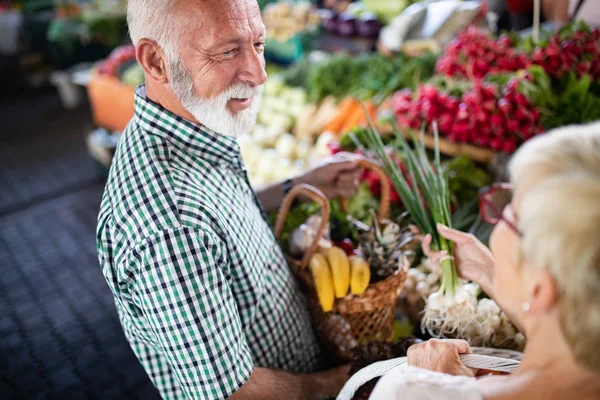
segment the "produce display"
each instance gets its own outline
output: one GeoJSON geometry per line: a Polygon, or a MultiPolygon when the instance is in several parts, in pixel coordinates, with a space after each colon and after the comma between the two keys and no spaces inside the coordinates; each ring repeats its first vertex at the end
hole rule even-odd
{"type": "Polygon", "coordinates": [[[295,2],[279,2],[267,4],[262,13],[262,20],[268,32],[268,37],[283,42],[288,40],[298,34],[307,31],[312,31],[316,30],[320,22],[319,15],[309,1],[299,1],[295,2]]]}
{"type": "Polygon", "coordinates": [[[568,25],[534,45],[531,37],[521,39],[505,36],[495,39],[477,28],[470,28],[458,36],[447,48],[438,60],[436,66],[437,75],[428,82],[414,90],[407,89],[394,93],[391,108],[400,126],[419,130],[424,123],[431,127],[433,122],[437,122],[440,134],[454,142],[467,143],[512,154],[524,141],[547,130],[572,123],[584,123],[600,118],[600,84],[600,29],[592,30],[584,25],[568,25]]]}
{"type": "MultiPolygon", "coordinates": [[[[441,54],[423,53],[418,55],[366,53],[357,55],[312,53],[290,66],[268,65],[269,73],[254,129],[238,138],[251,185],[255,187],[302,174],[327,156],[344,151],[359,154],[383,168],[383,173],[366,168],[357,193],[344,204],[337,200],[329,200],[329,224],[315,254],[306,255],[318,235],[322,219],[318,205],[308,201],[297,204],[288,212],[278,237],[294,271],[306,254],[304,270],[313,283],[319,318],[326,316],[319,329],[330,325],[335,333],[352,330],[339,305],[368,299],[378,287],[406,273],[406,281],[396,284],[400,295],[399,315],[409,316],[418,338],[439,337],[465,338],[473,345],[522,350],[525,340],[494,301],[488,298],[476,284],[459,279],[453,260],[453,245],[440,236],[435,225],[439,223],[473,234],[486,245],[493,227],[480,220],[477,199],[478,191],[498,179],[501,174],[487,164],[492,157],[496,166],[528,140],[558,126],[600,120],[600,31],[581,24],[570,24],[553,33],[543,33],[536,44],[532,37],[504,34],[496,37],[478,28],[470,28],[459,34],[441,54]],[[432,234],[432,249],[448,252],[438,269],[420,254],[415,225],[422,234],[432,234]],[[379,218],[381,196],[390,185],[388,218],[379,218]],[[447,150],[447,143],[459,149],[474,148],[491,156],[482,161],[468,152],[447,150]]],[[[271,40],[284,41],[321,29],[336,40],[367,43],[376,39],[382,26],[415,1],[363,1],[323,2],[324,9],[316,10],[309,1],[280,1],[265,5],[262,16],[271,40]]],[[[142,70],[135,60],[135,49],[131,45],[118,47],[96,67],[99,75],[129,90],[145,81],[142,70]]],[[[352,339],[355,367],[406,353],[407,345],[416,339],[404,338],[395,344],[370,335],[368,339],[352,339]]],[[[397,328],[395,338],[406,335],[397,328]]]]}
{"type": "Polygon", "coordinates": [[[398,89],[407,88],[414,88],[417,84],[430,78],[433,72],[436,56],[427,53],[417,57],[410,58],[400,55],[392,57],[388,57],[378,54],[368,54],[357,56],[350,56],[342,53],[334,55],[322,62],[317,63],[307,71],[306,84],[310,100],[317,102],[332,94],[338,101],[351,95],[361,100],[374,99],[378,103],[398,89]]]}
{"type": "Polygon", "coordinates": [[[576,72],[578,76],[588,74],[594,79],[600,77],[600,29],[591,29],[582,23],[565,26],[556,33],[548,34],[536,44],[531,36],[523,38],[505,35],[495,40],[484,31],[472,27],[460,34],[448,47],[440,58],[435,70],[448,76],[465,77],[480,79],[491,73],[512,72],[524,69],[531,65],[540,65],[553,78],[562,78],[571,71],[576,72]]]}
{"type": "MultiPolygon", "coordinates": [[[[260,185],[298,175],[319,160],[312,134],[314,130],[320,128],[311,126],[311,119],[307,112],[318,113],[317,106],[307,105],[305,90],[298,88],[292,88],[285,85],[281,79],[275,77],[266,82],[257,123],[248,135],[242,135],[238,139],[241,149],[242,156],[247,166],[250,180],[253,185],[260,185]],[[293,130],[297,131],[297,135],[292,134],[293,130]]],[[[335,105],[328,103],[321,111],[326,114],[325,118],[312,115],[312,123],[324,124],[313,119],[328,120],[331,113],[335,111],[335,105]],[[330,106],[334,107],[333,111],[324,109],[330,106]]]]}
{"type": "Polygon", "coordinates": [[[356,36],[369,39],[377,38],[381,29],[382,25],[377,16],[373,13],[367,10],[365,5],[361,2],[350,3],[343,12],[339,13],[333,10],[327,9],[322,9],[318,11],[321,18],[324,29],[331,34],[337,34],[343,36],[356,36]]]}

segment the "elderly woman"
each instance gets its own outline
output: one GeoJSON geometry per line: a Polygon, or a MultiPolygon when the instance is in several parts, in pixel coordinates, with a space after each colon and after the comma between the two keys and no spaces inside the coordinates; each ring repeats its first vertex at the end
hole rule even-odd
{"type": "MultiPolygon", "coordinates": [[[[459,399],[463,400],[536,399],[600,399],[600,122],[588,126],[567,127],[531,140],[518,151],[510,165],[511,181],[514,192],[510,201],[509,185],[505,185],[487,193],[485,217],[497,223],[491,238],[489,250],[472,236],[441,226],[438,231],[445,237],[454,241],[456,262],[462,276],[477,282],[511,317],[528,338],[522,362],[517,372],[509,376],[474,378],[475,373],[460,362],[459,354],[470,352],[468,343],[458,340],[433,340],[411,347],[408,354],[408,367],[394,369],[381,379],[372,394],[371,399],[459,399]]],[[[425,252],[429,254],[430,237],[424,237],[423,244],[425,252]]],[[[444,253],[433,253],[431,257],[438,260],[444,253]]]]}

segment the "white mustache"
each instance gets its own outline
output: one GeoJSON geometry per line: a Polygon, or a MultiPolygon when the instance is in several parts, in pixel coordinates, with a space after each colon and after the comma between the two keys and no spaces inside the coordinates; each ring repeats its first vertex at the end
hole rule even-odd
{"type": "Polygon", "coordinates": [[[223,97],[229,100],[234,99],[238,99],[253,98],[261,94],[263,89],[262,85],[258,86],[253,86],[245,84],[238,84],[227,89],[218,96],[223,97]]]}

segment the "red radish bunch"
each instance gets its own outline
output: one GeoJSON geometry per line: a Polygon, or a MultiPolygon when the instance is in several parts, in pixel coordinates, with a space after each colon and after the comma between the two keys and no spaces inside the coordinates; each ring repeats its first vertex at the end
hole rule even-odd
{"type": "Polygon", "coordinates": [[[547,46],[536,48],[531,56],[531,64],[536,64],[542,66],[548,75],[558,78],[561,78],[574,68],[579,78],[582,74],[588,74],[594,79],[600,78],[600,30],[596,29],[589,32],[582,30],[575,31],[568,39],[562,40],[559,34],[553,35],[549,40],[547,46]]]}
{"type": "Polygon", "coordinates": [[[472,84],[472,88],[464,92],[460,98],[449,95],[432,85],[422,85],[414,95],[409,89],[398,92],[393,97],[393,110],[400,125],[418,130],[425,121],[429,125],[436,121],[440,134],[455,142],[468,143],[510,153],[514,152],[520,143],[541,132],[540,115],[526,96],[519,92],[518,86],[521,79],[533,80],[529,74],[525,73],[517,78],[511,79],[501,94],[497,85],[476,80],[472,84]]]}
{"type": "Polygon", "coordinates": [[[135,47],[132,45],[126,45],[115,48],[107,58],[99,64],[97,69],[100,74],[105,75],[117,76],[118,74],[119,67],[125,63],[135,60],[136,57],[135,52],[135,47]]]}
{"type": "MultiPolygon", "coordinates": [[[[365,169],[361,178],[361,182],[366,182],[369,187],[370,191],[376,196],[380,196],[381,192],[381,179],[377,173],[369,169],[365,169]]],[[[400,198],[392,183],[390,178],[388,178],[391,191],[390,196],[390,200],[392,204],[400,204],[400,198]]],[[[401,160],[396,160],[397,164],[404,175],[407,171],[401,160]]],[[[392,159],[396,158],[396,156],[390,148],[387,152],[392,159]]],[[[354,152],[357,154],[364,155],[359,149],[354,152]]]]}
{"type": "MultiPolygon", "coordinates": [[[[371,192],[376,196],[379,196],[381,193],[381,182],[380,178],[378,174],[370,170],[366,170],[360,180],[367,183],[371,192]]],[[[400,198],[397,192],[394,188],[390,178],[388,178],[391,191],[390,196],[390,200],[392,204],[400,204],[400,198]]],[[[403,166],[400,167],[403,169],[403,166]]]]}
{"type": "Polygon", "coordinates": [[[569,71],[576,70],[578,76],[589,74],[594,79],[600,78],[600,29],[589,30],[577,29],[569,33],[557,32],[541,45],[536,47],[530,54],[516,49],[513,40],[507,36],[502,36],[498,39],[491,38],[488,33],[474,27],[470,27],[459,35],[446,49],[444,54],[440,57],[436,65],[437,72],[450,76],[480,79],[491,73],[514,72],[532,65],[541,65],[549,75],[560,79],[569,71]]]}
{"type": "Polygon", "coordinates": [[[508,37],[504,36],[497,40],[493,39],[486,32],[474,27],[471,27],[459,34],[455,40],[447,47],[445,53],[437,60],[436,71],[449,76],[459,76],[480,79],[491,73],[514,71],[524,68],[528,65],[528,60],[525,54],[519,52],[514,48],[512,40],[508,37]]]}

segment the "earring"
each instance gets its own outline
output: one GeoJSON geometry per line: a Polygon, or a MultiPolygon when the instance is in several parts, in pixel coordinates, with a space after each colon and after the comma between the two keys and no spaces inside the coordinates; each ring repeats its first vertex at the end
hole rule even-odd
{"type": "Polygon", "coordinates": [[[530,304],[529,302],[525,302],[524,304],[523,302],[522,308],[523,312],[528,312],[530,309],[530,304]]]}

